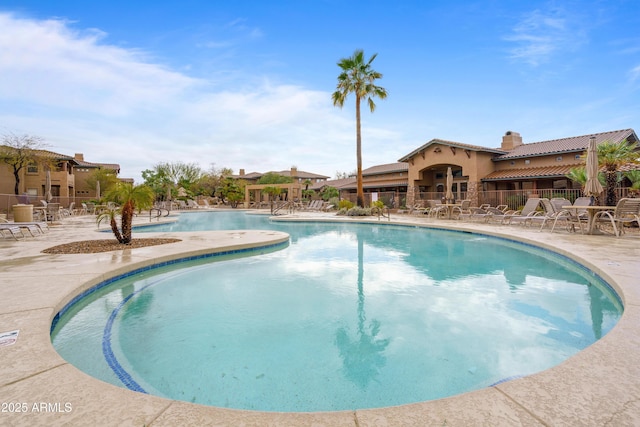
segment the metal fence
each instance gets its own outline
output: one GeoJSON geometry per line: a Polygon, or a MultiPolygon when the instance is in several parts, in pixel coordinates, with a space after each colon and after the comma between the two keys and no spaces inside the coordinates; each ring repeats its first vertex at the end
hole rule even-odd
{"type": "MultiPolygon", "coordinates": [[[[524,206],[528,197],[536,197],[552,199],[561,197],[567,199],[572,202],[577,198],[583,195],[581,189],[540,189],[536,190],[507,190],[479,191],[477,194],[477,205],[488,204],[492,206],[507,205],[510,209],[517,210],[524,206]]],[[[398,192],[377,192],[377,199],[383,201],[386,207],[391,208],[399,208],[406,207],[407,199],[407,194],[398,192]]],[[[414,199],[414,204],[422,203],[428,200],[437,200],[441,201],[445,196],[445,192],[416,192],[414,199]]],[[[629,188],[616,188],[618,198],[627,197],[629,193],[629,188]]],[[[346,194],[341,194],[341,199],[345,199],[349,200],[355,204],[356,200],[356,193],[348,193],[346,194]]],[[[372,193],[364,193],[364,201],[366,206],[371,206],[372,193]]],[[[470,195],[462,191],[457,201],[465,199],[470,195]]]]}

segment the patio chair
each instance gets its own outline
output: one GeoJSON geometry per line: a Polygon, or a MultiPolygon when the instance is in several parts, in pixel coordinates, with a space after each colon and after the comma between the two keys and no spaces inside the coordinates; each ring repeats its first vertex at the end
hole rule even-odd
{"type": "Polygon", "coordinates": [[[631,224],[635,221],[640,227],[640,198],[621,198],[613,211],[601,211],[596,213],[593,219],[597,224],[611,223],[615,235],[618,237],[624,233],[624,228],[625,224],[631,224]]]}
{"type": "Polygon", "coordinates": [[[438,200],[428,200],[427,203],[428,203],[429,211],[428,215],[433,218],[444,217],[447,215],[448,211],[447,207],[442,205],[442,203],[438,200]]]}
{"type": "Polygon", "coordinates": [[[58,203],[48,203],[46,206],[46,220],[50,222],[56,221],[61,219],[60,210],[60,204],[58,203]]]}
{"type": "MultiPolygon", "coordinates": [[[[578,225],[582,234],[584,234],[583,224],[588,223],[588,214],[586,209],[578,209],[578,207],[589,206],[591,203],[591,197],[578,197],[574,202],[572,206],[577,207],[574,209],[562,209],[555,217],[551,230],[552,234],[559,220],[560,221],[565,221],[568,231],[573,232],[575,231],[575,225],[578,225]]],[[[567,206],[570,204],[568,203],[563,206],[567,206]]]]}
{"type": "Polygon", "coordinates": [[[456,206],[453,208],[452,215],[454,217],[460,219],[460,216],[466,214],[470,214],[471,200],[463,200],[460,204],[460,206],[456,206]]]}

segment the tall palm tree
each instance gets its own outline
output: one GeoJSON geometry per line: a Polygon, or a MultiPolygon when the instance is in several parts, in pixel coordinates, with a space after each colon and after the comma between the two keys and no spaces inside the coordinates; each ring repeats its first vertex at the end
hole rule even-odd
{"type": "Polygon", "coordinates": [[[356,125],[357,147],[357,205],[364,208],[364,197],[362,177],[361,129],[361,119],[360,108],[361,100],[365,99],[369,106],[370,111],[374,112],[376,106],[372,99],[374,96],[384,100],[387,96],[387,90],[375,84],[376,80],[382,78],[382,74],[372,69],[371,65],[378,53],[372,55],[368,61],[365,61],[363,50],[357,49],[351,57],[343,58],[337,63],[341,70],[338,79],[336,90],[332,95],[333,105],[342,108],[349,94],[354,93],[356,100],[356,125]]]}
{"type": "Polygon", "coordinates": [[[148,186],[143,184],[135,186],[129,183],[120,182],[109,189],[105,196],[106,200],[119,204],[119,208],[110,210],[101,214],[97,218],[98,225],[103,220],[108,219],[112,230],[117,240],[123,244],[129,244],[132,239],[132,221],[136,208],[142,210],[152,207],[155,195],[152,189],[148,186]],[[116,218],[118,214],[121,216],[121,228],[118,229],[116,218]]]}
{"type": "Polygon", "coordinates": [[[609,141],[603,141],[598,146],[598,157],[599,165],[605,169],[606,185],[605,191],[606,193],[606,206],[615,206],[617,202],[616,185],[618,181],[618,169],[623,165],[627,163],[637,161],[639,154],[636,150],[637,148],[637,143],[628,143],[626,139],[617,143],[609,141]]]}

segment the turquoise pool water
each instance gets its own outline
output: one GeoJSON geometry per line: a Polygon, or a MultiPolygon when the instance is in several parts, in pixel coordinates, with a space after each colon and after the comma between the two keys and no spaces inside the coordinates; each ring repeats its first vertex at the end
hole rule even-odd
{"type": "Polygon", "coordinates": [[[291,245],[244,254],[180,263],[128,276],[97,290],[61,314],[52,331],[53,345],[65,359],[90,375],[114,384],[170,398],[223,407],[286,412],[342,410],[390,406],[445,397],[488,386],[509,378],[527,375],[552,367],[599,339],[613,327],[623,311],[617,297],[598,277],[567,259],[539,249],[505,240],[465,233],[373,224],[301,223],[270,222],[266,217],[233,212],[184,213],[177,224],[161,227],[175,230],[230,229],[277,229],[291,233],[291,245]]]}

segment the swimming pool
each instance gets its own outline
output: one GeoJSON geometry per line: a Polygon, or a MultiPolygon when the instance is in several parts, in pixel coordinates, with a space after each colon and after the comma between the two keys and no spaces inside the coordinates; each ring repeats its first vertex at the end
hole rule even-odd
{"type": "Polygon", "coordinates": [[[292,245],[260,256],[210,263],[192,262],[130,277],[95,292],[63,315],[51,334],[55,347],[65,359],[94,376],[121,386],[122,382],[104,356],[110,354],[144,391],[176,399],[224,407],[278,411],[322,411],[387,406],[438,398],[488,386],[507,378],[535,373],[555,365],[601,337],[614,326],[622,310],[616,296],[597,277],[575,263],[542,250],[500,239],[462,233],[394,226],[365,224],[271,223],[265,217],[232,212],[186,214],[172,227],[203,228],[273,228],[289,232],[292,245]]]}

